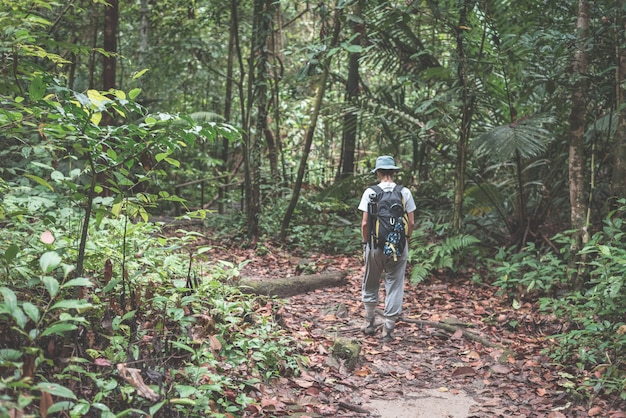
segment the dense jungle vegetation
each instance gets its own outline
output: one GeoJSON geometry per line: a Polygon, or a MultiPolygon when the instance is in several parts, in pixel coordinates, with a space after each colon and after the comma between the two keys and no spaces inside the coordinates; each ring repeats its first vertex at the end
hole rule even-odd
{"type": "Polygon", "coordinates": [[[356,208],[363,188],[374,181],[370,172],[377,155],[392,154],[401,166],[398,182],[412,189],[418,208],[409,265],[410,286],[418,286],[434,275],[469,278],[479,286],[495,286],[510,307],[530,303],[541,312],[567,324],[550,337],[549,357],[563,368],[563,390],[577,402],[602,397],[626,398],[626,255],[624,215],[626,192],[626,1],[460,0],[371,1],[233,0],[138,0],[0,1],[0,416],[243,416],[255,405],[254,388],[279,377],[299,374],[308,361],[275,319],[280,300],[246,295],[236,286],[244,263],[211,257],[213,247],[247,248],[262,256],[277,248],[297,254],[360,255],[360,218],[356,208]]]}

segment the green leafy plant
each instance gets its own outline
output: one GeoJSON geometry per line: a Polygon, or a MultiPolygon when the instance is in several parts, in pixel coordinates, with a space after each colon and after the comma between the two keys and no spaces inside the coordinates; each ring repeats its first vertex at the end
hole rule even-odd
{"type": "Polygon", "coordinates": [[[487,262],[496,278],[491,284],[500,288],[499,293],[508,295],[512,297],[524,298],[528,297],[536,299],[542,296],[550,295],[556,290],[564,286],[567,282],[569,268],[567,263],[562,256],[551,251],[543,251],[537,248],[534,243],[530,242],[521,251],[511,248],[507,251],[501,247],[493,259],[487,262]]]}
{"type": "MultiPolygon", "coordinates": [[[[416,285],[427,279],[429,275],[438,270],[445,270],[455,272],[461,267],[460,260],[467,254],[471,253],[475,248],[475,244],[479,243],[479,240],[471,235],[462,234],[447,236],[439,236],[431,241],[431,234],[428,233],[428,225],[422,224],[418,229],[414,231],[409,252],[409,261],[411,268],[411,282],[416,285]]],[[[442,233],[445,229],[446,228],[442,228],[442,233]]]]}

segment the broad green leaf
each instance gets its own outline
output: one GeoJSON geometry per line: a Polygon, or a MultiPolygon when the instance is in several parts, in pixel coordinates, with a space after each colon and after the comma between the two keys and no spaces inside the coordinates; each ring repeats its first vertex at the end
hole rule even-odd
{"type": "Polygon", "coordinates": [[[12,312],[14,310],[18,307],[16,294],[10,289],[6,287],[1,287],[0,289],[0,293],[1,293],[4,299],[4,303],[6,307],[8,312],[12,312]]]}
{"type": "Polygon", "coordinates": [[[62,288],[73,287],[89,287],[93,286],[93,284],[90,280],[90,279],[83,277],[79,277],[81,278],[76,278],[68,281],[61,286],[62,288]]]}
{"type": "Polygon", "coordinates": [[[175,388],[176,390],[179,394],[181,398],[188,398],[195,394],[198,390],[195,386],[185,385],[176,385],[175,388]]]}
{"type": "Polygon", "coordinates": [[[71,401],[61,401],[55,403],[47,409],[47,414],[57,413],[59,412],[68,411],[74,407],[75,403],[71,401]]]}
{"type": "Polygon", "coordinates": [[[153,405],[149,408],[149,412],[151,416],[153,416],[162,408],[166,401],[161,401],[154,405],[153,405]]]}
{"type": "Polygon", "coordinates": [[[128,95],[131,100],[133,100],[137,97],[138,97],[141,92],[141,89],[139,88],[135,88],[131,90],[130,90],[128,95]]]}
{"type": "Polygon", "coordinates": [[[20,359],[22,357],[23,353],[22,351],[13,349],[0,349],[0,359],[4,361],[16,361],[20,359]]]}
{"type": "Polygon", "coordinates": [[[19,251],[19,247],[15,244],[11,244],[5,251],[3,256],[5,260],[9,263],[13,261],[18,253],[19,251]]]}
{"type": "Polygon", "coordinates": [[[38,322],[40,318],[40,314],[38,308],[33,304],[29,302],[25,302],[22,304],[22,308],[27,316],[34,322],[36,323],[38,322]]]}
{"type": "Polygon", "coordinates": [[[64,322],[66,323],[58,323],[48,327],[41,333],[41,337],[54,334],[61,336],[64,336],[66,332],[72,331],[78,328],[76,325],[70,323],[64,322]]]}
{"type": "Polygon", "coordinates": [[[35,385],[35,388],[40,390],[44,392],[50,393],[52,395],[73,399],[77,399],[73,392],[69,389],[61,385],[55,383],[49,382],[42,382],[35,385]]]}
{"type": "Polygon", "coordinates": [[[172,341],[172,345],[177,346],[175,347],[180,348],[188,351],[193,354],[196,354],[196,351],[191,347],[187,345],[176,341],[172,341]]]}
{"type": "Polygon", "coordinates": [[[111,102],[111,100],[96,90],[91,89],[87,91],[87,95],[90,100],[92,104],[96,105],[100,110],[104,110],[105,108],[105,103],[107,103],[111,102]]]}
{"type": "MultiPolygon", "coordinates": [[[[145,73],[149,71],[149,69],[144,69],[139,71],[134,74],[133,73],[132,79],[135,80],[139,78],[145,74],[145,73]]],[[[139,90],[137,89],[132,89],[135,90],[139,90]]],[[[129,94],[130,96],[130,93],[129,94]]]]}
{"type": "Polygon", "coordinates": [[[359,53],[363,52],[363,48],[359,45],[350,45],[345,48],[348,52],[353,53],[359,53]]]}
{"type": "Polygon", "coordinates": [[[47,181],[42,178],[41,177],[30,174],[24,174],[24,176],[34,181],[39,184],[44,186],[48,188],[52,191],[54,191],[54,189],[47,181]]]}
{"type": "Polygon", "coordinates": [[[29,92],[31,101],[39,101],[44,97],[46,89],[46,85],[41,77],[35,77],[31,82],[29,88],[29,92]]]}
{"type": "Polygon", "coordinates": [[[20,329],[24,329],[28,320],[28,319],[22,310],[18,307],[16,307],[11,313],[13,318],[19,327],[20,329]]]}
{"type": "Polygon", "coordinates": [[[57,294],[59,290],[59,285],[58,281],[54,278],[49,276],[46,276],[42,278],[43,283],[51,298],[54,298],[57,294]]]}
{"type": "Polygon", "coordinates": [[[62,260],[61,256],[57,253],[53,251],[48,251],[41,256],[39,261],[42,272],[46,274],[52,271],[59,266],[62,260]]]}
{"type": "Polygon", "coordinates": [[[84,311],[84,310],[92,308],[94,306],[90,303],[86,302],[82,300],[72,299],[64,300],[58,302],[53,305],[51,309],[73,309],[80,310],[84,311]]]}
{"type": "Polygon", "coordinates": [[[159,162],[167,158],[170,154],[168,153],[159,153],[157,154],[156,154],[154,158],[155,158],[156,162],[159,162]]]}
{"type": "Polygon", "coordinates": [[[101,112],[97,112],[93,113],[90,119],[90,120],[94,125],[98,126],[100,123],[102,119],[102,115],[101,112]]]}
{"type": "Polygon", "coordinates": [[[165,158],[165,161],[172,165],[176,167],[180,167],[180,162],[177,160],[170,158],[165,158]]]}
{"type": "Polygon", "coordinates": [[[80,401],[72,408],[71,412],[71,416],[83,416],[87,414],[89,412],[90,406],[87,402],[81,401],[80,401]]]}

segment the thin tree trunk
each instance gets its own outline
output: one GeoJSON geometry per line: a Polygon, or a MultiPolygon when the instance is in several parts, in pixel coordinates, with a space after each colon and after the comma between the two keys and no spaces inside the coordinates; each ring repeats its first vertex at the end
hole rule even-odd
{"type": "MultiPolygon", "coordinates": [[[[266,65],[270,67],[266,72],[266,84],[271,85],[271,91],[266,91],[268,98],[266,102],[264,130],[263,131],[268,151],[268,158],[271,178],[277,181],[280,177],[278,168],[279,150],[279,137],[273,133],[267,119],[268,119],[270,105],[273,101],[278,107],[278,88],[280,77],[276,70],[276,64],[282,43],[277,38],[277,34],[272,25],[272,20],[270,19],[268,27],[267,47],[267,51],[271,51],[272,60],[270,65],[269,56],[266,65]]],[[[275,2],[267,5],[268,8],[267,15],[275,19],[280,19],[280,2],[275,2]]]]}
{"type": "Polygon", "coordinates": [[[571,206],[570,215],[571,228],[576,231],[575,241],[573,247],[574,251],[581,249],[588,236],[586,225],[586,208],[584,166],[584,141],[586,112],[587,76],[588,58],[586,48],[589,26],[588,0],[579,0],[579,5],[577,25],[578,39],[573,60],[573,76],[575,80],[572,90],[572,105],[569,120],[570,127],[569,140],[569,180],[570,202],[571,206]]]}
{"type": "Polygon", "coordinates": [[[149,45],[149,11],[148,0],[141,0],[140,5],[140,26],[139,35],[138,58],[138,63],[141,68],[144,65],[145,59],[148,53],[149,45]]]}
{"type": "MultiPolygon", "coordinates": [[[[323,62],[323,69],[318,88],[311,117],[311,122],[306,134],[305,142],[291,199],[281,224],[280,239],[284,241],[286,237],[289,226],[298,201],[306,169],[308,157],[312,146],[313,137],[320,111],[322,102],[325,92],[329,71],[329,63],[327,57],[323,62]]],[[[338,41],[340,30],[340,22],[341,10],[335,5],[333,24],[333,36],[329,50],[335,47],[338,41]]]]}
{"type": "MultiPolygon", "coordinates": [[[[238,21],[238,0],[230,0],[230,28],[228,46],[227,69],[226,78],[224,110],[224,119],[226,123],[230,123],[232,107],[234,61],[236,54],[236,42],[239,28],[238,21]]],[[[229,143],[227,138],[222,139],[221,157],[222,162],[221,166],[222,172],[228,172],[229,143]]],[[[225,207],[224,203],[227,191],[227,186],[221,184],[218,189],[219,202],[218,205],[218,212],[222,215],[225,211],[225,207]]]]}
{"type": "Polygon", "coordinates": [[[626,198],[626,89],[625,85],[626,81],[626,47],[624,47],[626,40],[624,35],[626,28],[626,20],[621,13],[626,6],[626,0],[620,0],[619,3],[616,27],[623,29],[617,32],[616,42],[617,48],[616,89],[616,106],[618,110],[617,115],[616,144],[615,161],[614,165],[612,187],[612,199],[626,198]]]}
{"type": "Polygon", "coordinates": [[[267,71],[268,55],[266,46],[268,37],[271,30],[271,17],[269,11],[274,0],[254,0],[254,20],[252,36],[251,56],[249,66],[249,108],[256,107],[256,114],[254,122],[255,131],[248,130],[246,151],[247,163],[246,192],[248,231],[247,236],[250,241],[257,238],[259,234],[260,197],[262,140],[267,124],[267,105],[268,101],[267,92],[267,85],[268,75],[267,71]]]}
{"type": "Polygon", "coordinates": [[[103,57],[103,74],[102,79],[103,90],[107,90],[116,87],[116,64],[117,42],[118,8],[118,0],[109,0],[104,10],[104,28],[103,49],[108,54],[103,57]]]}
{"type": "MultiPolygon", "coordinates": [[[[355,102],[359,95],[360,76],[359,67],[359,62],[361,55],[359,52],[350,52],[349,57],[348,76],[346,84],[346,104],[350,110],[344,113],[342,135],[342,146],[340,159],[341,165],[339,177],[343,178],[353,174],[355,170],[355,157],[357,130],[357,112],[353,110],[355,102]]],[[[364,25],[359,21],[361,16],[361,0],[355,2],[353,12],[355,17],[358,22],[353,23],[352,27],[355,33],[354,37],[351,45],[360,46],[364,25]]]]}
{"type": "Polygon", "coordinates": [[[467,26],[467,14],[469,0],[465,0],[461,9],[457,31],[457,52],[458,58],[457,75],[461,89],[462,108],[461,111],[461,128],[459,134],[459,139],[457,145],[457,154],[455,180],[454,205],[453,218],[453,225],[458,231],[462,226],[464,196],[465,186],[465,174],[467,162],[467,149],[469,140],[472,116],[473,115],[472,102],[467,84],[465,72],[466,72],[465,49],[463,41],[464,37],[464,31],[467,26]]]}

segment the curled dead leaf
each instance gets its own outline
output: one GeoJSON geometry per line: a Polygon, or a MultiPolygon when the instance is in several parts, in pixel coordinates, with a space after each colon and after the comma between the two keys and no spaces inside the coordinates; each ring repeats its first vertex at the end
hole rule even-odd
{"type": "Polygon", "coordinates": [[[151,401],[156,401],[160,398],[158,394],[145,384],[141,375],[141,370],[134,368],[129,368],[123,363],[119,363],[117,366],[118,371],[123,379],[135,388],[138,394],[143,397],[151,401]]]}
{"type": "Polygon", "coordinates": [[[48,410],[54,403],[52,396],[50,393],[43,391],[41,393],[40,406],[39,404],[40,413],[43,418],[47,417],[48,410]]]}

